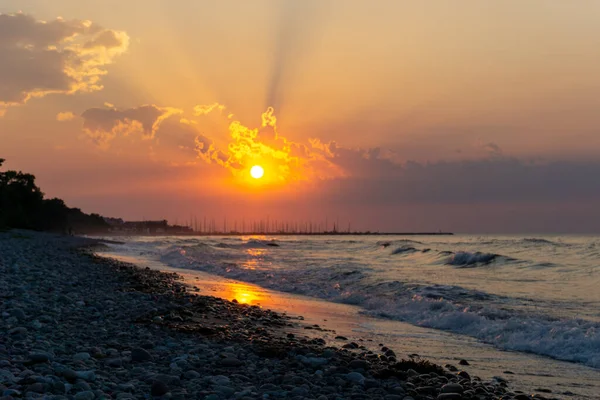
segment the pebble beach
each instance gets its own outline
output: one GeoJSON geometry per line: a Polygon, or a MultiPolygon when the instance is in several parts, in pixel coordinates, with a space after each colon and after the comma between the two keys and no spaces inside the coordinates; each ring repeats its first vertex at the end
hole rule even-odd
{"type": "Polygon", "coordinates": [[[325,327],[305,325],[301,316],[278,313],[258,307],[195,293],[183,284],[178,275],[140,267],[94,254],[94,249],[103,244],[98,240],[23,231],[0,232],[0,400],[25,398],[90,400],[98,399],[362,399],[410,400],[429,399],[445,400],[466,399],[550,399],[554,397],[521,392],[500,376],[485,382],[465,363],[440,366],[420,358],[396,353],[384,343],[378,344],[379,351],[370,351],[360,343],[339,336],[335,347],[314,334],[325,327]]]}

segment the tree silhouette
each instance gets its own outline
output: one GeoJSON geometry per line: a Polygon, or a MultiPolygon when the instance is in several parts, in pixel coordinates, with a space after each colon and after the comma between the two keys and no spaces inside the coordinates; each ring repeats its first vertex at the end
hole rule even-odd
{"type": "MultiPolygon", "coordinates": [[[[36,184],[34,175],[17,171],[8,170],[0,173],[0,227],[56,231],[66,232],[69,227],[81,232],[92,232],[107,231],[108,225],[99,214],[88,215],[77,209],[71,209],[59,198],[44,199],[44,194],[36,184]]],[[[5,160],[0,157],[0,168],[5,160]]]]}

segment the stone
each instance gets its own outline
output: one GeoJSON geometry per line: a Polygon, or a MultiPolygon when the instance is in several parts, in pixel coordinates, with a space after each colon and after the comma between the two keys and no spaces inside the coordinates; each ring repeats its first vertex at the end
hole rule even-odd
{"type": "Polygon", "coordinates": [[[132,362],[142,362],[151,361],[153,358],[151,354],[146,350],[142,348],[133,348],[131,352],[131,358],[132,362]]]}
{"type": "Polygon", "coordinates": [[[22,320],[26,319],[26,315],[24,311],[20,309],[14,309],[9,311],[10,315],[18,319],[18,320],[22,320]]]}
{"type": "Polygon", "coordinates": [[[73,356],[73,360],[78,361],[83,361],[87,360],[91,358],[90,354],[86,352],[80,352],[82,353],[78,353],[73,356]]]}
{"type": "Polygon", "coordinates": [[[374,379],[365,379],[364,384],[365,389],[373,388],[377,388],[380,387],[380,382],[374,379]]]}
{"type": "Polygon", "coordinates": [[[441,393],[463,393],[464,389],[463,386],[457,383],[450,383],[443,385],[441,389],[441,393]]]}
{"type": "Polygon", "coordinates": [[[227,397],[228,397],[234,394],[235,393],[235,389],[231,387],[223,385],[216,385],[212,388],[216,391],[222,394],[227,397]]]}
{"type": "Polygon", "coordinates": [[[39,383],[34,383],[28,386],[26,390],[28,392],[40,393],[44,393],[45,391],[45,387],[43,383],[37,382],[39,383]]]}
{"type": "Polygon", "coordinates": [[[456,393],[442,393],[437,396],[437,400],[462,400],[462,394],[456,393]]]}
{"type": "Polygon", "coordinates": [[[368,363],[364,360],[355,359],[355,360],[350,361],[350,362],[348,365],[350,369],[355,370],[359,369],[366,370],[368,367],[368,363]]]}
{"type": "Polygon", "coordinates": [[[179,376],[164,374],[159,374],[155,375],[153,380],[162,382],[170,386],[176,386],[180,385],[180,380],[179,376]]]}
{"type": "Polygon", "coordinates": [[[201,374],[196,371],[192,370],[191,370],[184,372],[184,377],[187,379],[196,379],[201,377],[201,374]]]}
{"type": "Polygon", "coordinates": [[[88,382],[94,382],[96,379],[96,375],[94,371],[92,370],[88,370],[90,371],[76,371],[76,377],[80,379],[84,380],[88,382]]]}
{"type": "Polygon", "coordinates": [[[355,372],[351,372],[345,375],[345,379],[350,382],[356,383],[363,384],[365,380],[365,378],[361,373],[355,372]]]}
{"type": "Polygon", "coordinates": [[[95,395],[93,391],[86,390],[78,393],[74,396],[74,400],[93,400],[95,399],[95,395]]]}
{"type": "Polygon", "coordinates": [[[306,397],[309,395],[309,391],[305,388],[301,386],[293,388],[290,393],[293,396],[299,396],[306,397]]]}
{"type": "Polygon", "coordinates": [[[75,382],[78,377],[76,372],[73,370],[69,369],[65,369],[62,373],[62,375],[67,381],[71,382],[75,382]]]}
{"type": "Polygon", "coordinates": [[[106,365],[112,367],[121,367],[122,365],[122,360],[119,358],[114,358],[106,360],[106,365]]]}
{"type": "Polygon", "coordinates": [[[470,365],[469,362],[463,359],[462,358],[459,362],[460,366],[461,365],[467,366],[470,365]]]}
{"type": "Polygon", "coordinates": [[[216,385],[229,385],[231,382],[229,378],[223,375],[218,375],[210,378],[211,382],[216,385]]]}
{"type": "Polygon", "coordinates": [[[11,335],[24,335],[28,332],[27,328],[23,327],[16,327],[11,329],[7,332],[11,335]]]}
{"type": "Polygon", "coordinates": [[[469,374],[465,371],[461,371],[456,374],[460,377],[464,378],[465,379],[470,380],[471,378],[469,374]]]}
{"type": "Polygon", "coordinates": [[[220,360],[219,364],[222,366],[227,367],[238,367],[244,365],[244,363],[236,358],[228,357],[230,358],[227,358],[220,360]]]}
{"type": "Polygon", "coordinates": [[[29,359],[31,363],[45,363],[50,361],[50,355],[46,353],[40,352],[36,352],[38,353],[32,353],[29,355],[29,359]]]}
{"type": "Polygon", "coordinates": [[[167,384],[161,381],[155,381],[152,383],[151,390],[151,395],[154,396],[162,396],[169,392],[169,388],[168,388],[167,384]]]}

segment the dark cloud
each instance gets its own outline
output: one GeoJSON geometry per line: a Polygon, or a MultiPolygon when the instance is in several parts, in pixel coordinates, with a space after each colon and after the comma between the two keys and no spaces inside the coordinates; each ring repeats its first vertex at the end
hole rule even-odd
{"type": "Polygon", "coordinates": [[[362,154],[345,151],[334,159],[345,166],[347,178],[327,182],[322,187],[334,201],[341,203],[367,204],[371,206],[402,204],[460,204],[554,202],[600,200],[600,182],[597,178],[600,173],[600,163],[553,162],[545,163],[528,162],[513,158],[496,158],[468,161],[426,163],[408,162],[399,164],[388,159],[365,159],[362,154]]]}
{"type": "Polygon", "coordinates": [[[81,114],[83,121],[83,131],[98,144],[107,147],[111,140],[120,135],[126,135],[138,131],[150,138],[154,137],[162,122],[173,115],[180,114],[181,110],[169,107],[161,107],[154,105],[141,105],[143,106],[120,110],[113,107],[88,109],[81,114]]]}
{"type": "Polygon", "coordinates": [[[89,21],[57,19],[49,22],[40,21],[27,14],[0,14],[0,81],[0,114],[8,107],[25,103],[32,97],[42,97],[51,93],[70,93],[101,90],[101,86],[100,79],[106,72],[105,66],[111,63],[117,55],[121,54],[127,49],[129,38],[124,32],[103,29],[89,21]]]}

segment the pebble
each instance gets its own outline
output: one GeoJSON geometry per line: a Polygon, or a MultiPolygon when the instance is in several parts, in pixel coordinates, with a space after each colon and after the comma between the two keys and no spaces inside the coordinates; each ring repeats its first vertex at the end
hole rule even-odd
{"type": "Polygon", "coordinates": [[[51,360],[49,354],[45,353],[33,353],[29,355],[30,362],[35,363],[45,363],[51,360]]]}
{"type": "Polygon", "coordinates": [[[355,372],[351,372],[345,375],[345,379],[351,382],[363,384],[365,380],[365,378],[361,373],[355,372]]]}
{"type": "Polygon", "coordinates": [[[75,400],[94,400],[96,396],[95,395],[93,391],[85,390],[87,391],[84,391],[77,393],[74,397],[75,400]]]}
{"type": "Polygon", "coordinates": [[[152,383],[151,390],[151,395],[154,396],[162,396],[169,392],[169,388],[168,388],[167,384],[161,381],[156,381],[152,383]]]}
{"type": "Polygon", "coordinates": [[[442,386],[441,391],[443,393],[463,393],[464,390],[463,386],[457,383],[449,383],[442,386]]]}
{"type": "Polygon", "coordinates": [[[133,348],[131,352],[131,358],[132,362],[142,362],[151,361],[153,358],[151,354],[146,350],[142,348],[133,348]]]}
{"type": "Polygon", "coordinates": [[[86,352],[80,352],[82,353],[78,353],[73,356],[73,359],[77,361],[83,361],[87,360],[91,358],[90,354],[86,352]]]}

